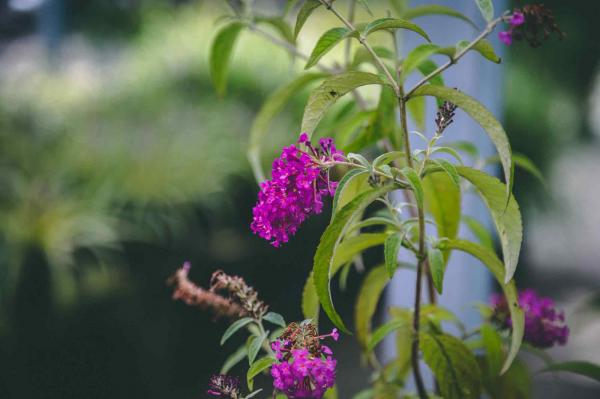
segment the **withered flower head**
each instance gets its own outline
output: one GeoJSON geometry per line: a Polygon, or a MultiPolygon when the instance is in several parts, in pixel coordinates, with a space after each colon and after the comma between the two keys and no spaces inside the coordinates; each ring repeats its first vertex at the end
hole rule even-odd
{"type": "Polygon", "coordinates": [[[552,34],[556,34],[561,41],[567,34],[561,31],[556,22],[554,15],[551,10],[542,4],[530,4],[514,10],[513,14],[507,18],[510,25],[508,30],[499,33],[500,40],[509,46],[513,39],[526,41],[531,47],[539,47],[542,43],[542,39],[547,40],[552,34]]]}
{"type": "Polygon", "coordinates": [[[189,262],[185,262],[182,267],[175,272],[167,281],[167,284],[174,287],[172,299],[176,300],[180,300],[191,306],[197,306],[203,309],[209,309],[218,317],[225,317],[234,319],[245,316],[245,311],[240,305],[225,298],[219,295],[204,289],[198,286],[189,280],[188,276],[191,265],[189,262]]]}
{"type": "Polygon", "coordinates": [[[239,383],[239,379],[235,377],[227,375],[221,374],[215,374],[210,378],[209,383],[209,388],[207,392],[210,396],[221,398],[236,399],[240,397],[239,383]]]}
{"type": "Polygon", "coordinates": [[[240,305],[243,309],[245,315],[250,315],[258,320],[268,311],[268,306],[262,301],[258,299],[258,294],[253,287],[247,285],[243,278],[236,276],[230,276],[221,270],[216,270],[211,277],[211,283],[210,292],[217,293],[220,291],[228,291],[230,300],[240,305]]]}
{"type": "Polygon", "coordinates": [[[453,123],[453,120],[457,106],[453,103],[448,101],[444,101],[442,105],[438,109],[435,121],[437,129],[437,135],[441,134],[449,125],[453,123]]]}

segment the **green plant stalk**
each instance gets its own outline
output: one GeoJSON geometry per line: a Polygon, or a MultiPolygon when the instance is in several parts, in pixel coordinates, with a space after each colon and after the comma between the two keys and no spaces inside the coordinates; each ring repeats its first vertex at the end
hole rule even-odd
{"type": "MultiPolygon", "coordinates": [[[[415,305],[413,319],[413,337],[411,357],[413,373],[418,394],[421,399],[427,399],[427,394],[420,370],[419,363],[419,324],[421,293],[421,283],[425,257],[425,222],[424,211],[422,207],[418,207],[419,231],[419,249],[417,271],[416,284],[415,305]]],[[[379,56],[375,52],[363,35],[359,35],[359,41],[375,60],[381,70],[385,75],[393,89],[398,100],[400,111],[400,118],[407,165],[412,168],[413,164],[411,154],[410,141],[408,135],[406,116],[405,98],[402,87],[394,78],[379,56]]],[[[349,29],[356,32],[354,25],[349,21],[332,6],[331,1],[320,0],[323,5],[340,19],[341,22],[349,29]]]]}

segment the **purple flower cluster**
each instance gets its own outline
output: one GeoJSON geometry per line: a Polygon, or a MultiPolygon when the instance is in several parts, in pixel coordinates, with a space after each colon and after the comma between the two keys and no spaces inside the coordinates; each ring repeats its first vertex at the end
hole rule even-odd
{"type": "MultiPolygon", "coordinates": [[[[534,346],[540,348],[549,348],[557,344],[562,345],[566,344],[569,334],[569,329],[565,322],[564,312],[556,310],[553,300],[549,298],[539,296],[533,289],[527,289],[520,292],[519,297],[519,303],[525,313],[525,325],[524,340],[534,346]]],[[[512,327],[512,322],[509,314],[508,305],[505,298],[499,295],[492,296],[492,304],[494,308],[494,319],[505,327],[512,327]]]]}
{"type": "Polygon", "coordinates": [[[261,183],[257,203],[253,210],[253,220],[250,226],[253,232],[263,238],[270,241],[273,246],[278,247],[289,240],[289,236],[294,235],[309,215],[321,213],[323,205],[323,196],[334,196],[337,183],[330,181],[327,169],[336,161],[344,159],[342,152],[336,149],[332,139],[324,138],[320,140],[318,149],[312,146],[305,132],[300,137],[297,145],[292,145],[283,149],[281,156],[273,162],[271,180],[261,183]],[[300,148],[305,147],[307,152],[300,148]]]}
{"type": "Polygon", "coordinates": [[[513,30],[517,27],[523,25],[525,22],[525,17],[523,13],[519,11],[515,11],[508,19],[510,26],[509,30],[499,32],[499,38],[504,44],[508,45],[512,45],[513,34],[513,30]]]}
{"type": "MultiPolygon", "coordinates": [[[[324,345],[313,346],[309,349],[305,348],[294,348],[294,343],[289,340],[278,340],[271,344],[279,361],[270,368],[274,387],[291,399],[300,398],[311,398],[318,399],[322,398],[326,390],[334,386],[336,375],[336,360],[332,357],[333,353],[331,349],[324,345]]],[[[335,329],[331,334],[316,338],[321,339],[330,336],[337,341],[339,334],[335,329]]]]}

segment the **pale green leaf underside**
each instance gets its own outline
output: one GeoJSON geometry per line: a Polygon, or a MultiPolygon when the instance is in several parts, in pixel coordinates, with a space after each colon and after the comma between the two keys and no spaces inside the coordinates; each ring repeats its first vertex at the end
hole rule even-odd
{"type": "Polygon", "coordinates": [[[600,382],[600,366],[596,364],[590,362],[584,361],[567,361],[569,362],[555,363],[541,370],[541,372],[556,372],[556,371],[573,373],[587,377],[595,380],[600,382]]]}
{"type": "Polygon", "coordinates": [[[476,3],[481,12],[482,15],[487,22],[489,22],[493,19],[494,15],[494,9],[492,0],[475,0],[476,3]]]}
{"type": "Polygon", "coordinates": [[[338,212],[321,237],[314,259],[313,274],[314,282],[319,300],[325,312],[336,326],[342,331],[349,333],[349,332],[335,308],[333,304],[330,288],[331,271],[334,255],[337,249],[347,227],[355,215],[363,212],[365,208],[380,196],[394,189],[394,186],[386,186],[365,192],[354,199],[338,212]]]}
{"type": "Polygon", "coordinates": [[[501,242],[504,264],[505,262],[505,282],[511,280],[515,272],[518,262],[523,235],[522,220],[519,207],[512,194],[507,205],[504,198],[505,186],[498,179],[478,170],[458,165],[457,170],[459,174],[473,185],[481,196],[490,211],[496,227],[501,242]]]}
{"type": "Polygon", "coordinates": [[[407,20],[395,18],[381,18],[383,19],[378,19],[366,25],[363,31],[363,35],[367,36],[372,33],[382,30],[387,30],[404,29],[412,31],[419,34],[428,41],[431,41],[429,37],[423,29],[416,24],[411,22],[407,20]]]}

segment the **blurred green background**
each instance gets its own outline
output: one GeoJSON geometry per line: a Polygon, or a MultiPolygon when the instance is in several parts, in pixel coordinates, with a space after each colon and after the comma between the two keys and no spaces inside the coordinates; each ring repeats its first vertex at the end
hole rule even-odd
{"type": "MultiPolygon", "coordinates": [[[[312,218],[289,245],[276,251],[248,230],[257,189],[245,155],[248,129],[264,97],[290,76],[289,56],[252,34],[244,34],[234,54],[227,97],[217,99],[208,77],[207,56],[217,17],[227,9],[219,1],[63,0],[9,0],[0,5],[0,398],[203,398],[208,375],[219,370],[227,352],[215,345],[226,324],[213,321],[210,315],[171,301],[165,280],[185,259],[193,263],[191,278],[205,286],[214,268],[241,274],[275,310],[292,319],[301,317],[298,299],[312,260],[312,252],[327,221],[327,216],[312,218]]],[[[530,156],[547,175],[547,187],[519,172],[514,190],[524,209],[527,236],[520,270],[521,286],[535,286],[544,294],[556,296],[568,313],[573,332],[570,346],[556,350],[556,355],[600,362],[598,308],[600,304],[597,242],[600,238],[597,177],[600,170],[600,29],[594,17],[600,15],[600,4],[588,0],[544,1],[555,13],[568,38],[534,50],[521,44],[510,47],[506,58],[505,113],[503,118],[515,149],[530,156]]],[[[306,96],[301,94],[273,124],[266,158],[294,139],[306,96]]],[[[563,379],[555,388],[587,397],[597,397],[598,389],[582,380],[563,379]]],[[[343,311],[350,312],[356,277],[338,301],[343,311]]],[[[345,345],[340,361],[359,361],[354,347],[345,345]]],[[[368,380],[364,372],[348,369],[358,387],[368,380]]],[[[257,1],[264,9],[277,10],[284,2],[257,1]]]]}

